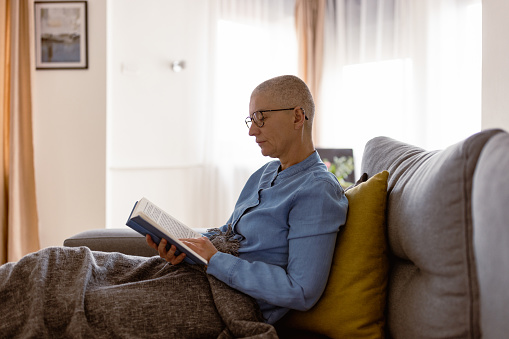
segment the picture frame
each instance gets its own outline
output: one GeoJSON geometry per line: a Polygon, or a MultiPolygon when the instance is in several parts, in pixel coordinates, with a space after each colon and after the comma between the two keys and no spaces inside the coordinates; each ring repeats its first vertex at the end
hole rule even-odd
{"type": "Polygon", "coordinates": [[[87,1],[34,1],[35,41],[35,56],[36,60],[35,65],[37,70],[66,69],[88,69],[88,46],[87,1]]]}

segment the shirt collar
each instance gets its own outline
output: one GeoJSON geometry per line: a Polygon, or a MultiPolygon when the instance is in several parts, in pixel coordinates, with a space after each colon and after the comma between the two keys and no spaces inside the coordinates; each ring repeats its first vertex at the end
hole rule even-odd
{"type": "Polygon", "coordinates": [[[302,171],[304,171],[308,169],[320,161],[320,157],[317,152],[316,149],[313,153],[304,160],[294,165],[293,165],[277,174],[278,179],[282,179],[293,176],[294,175],[302,171]]]}
{"type": "Polygon", "coordinates": [[[317,151],[316,150],[304,160],[282,171],[279,170],[281,164],[279,160],[271,162],[265,172],[262,176],[260,184],[261,189],[267,188],[271,186],[277,182],[283,180],[292,176],[300,172],[305,171],[317,163],[321,161],[317,151]]]}

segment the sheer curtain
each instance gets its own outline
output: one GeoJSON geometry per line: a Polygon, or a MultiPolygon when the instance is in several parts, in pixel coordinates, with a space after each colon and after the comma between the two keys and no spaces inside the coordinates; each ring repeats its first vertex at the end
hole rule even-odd
{"type": "Polygon", "coordinates": [[[410,0],[328,0],[325,32],[324,69],[322,88],[322,122],[319,127],[321,147],[346,147],[353,148],[358,173],[364,145],[373,136],[384,135],[412,143],[428,149],[443,148],[481,129],[481,0],[448,0],[432,1],[410,0]]]}
{"type": "Polygon", "coordinates": [[[271,159],[263,157],[253,137],[248,136],[248,129],[244,122],[249,113],[248,107],[251,92],[259,83],[272,77],[284,74],[297,74],[297,45],[295,31],[294,8],[295,0],[251,0],[247,1],[229,0],[217,0],[212,3],[211,36],[212,34],[211,55],[212,75],[210,79],[210,101],[212,105],[207,115],[206,160],[206,173],[203,185],[205,189],[203,205],[206,227],[224,224],[232,211],[241,189],[252,172],[271,159]]]}
{"type": "MultiPolygon", "coordinates": [[[[322,79],[318,96],[316,131],[318,135],[315,147],[354,148],[356,171],[358,177],[364,144],[374,136],[385,135],[429,149],[443,148],[481,129],[481,0],[441,0],[433,1],[411,0],[327,0],[324,31],[322,79]]],[[[282,74],[298,74],[298,43],[296,37],[296,0],[216,0],[211,3],[210,63],[212,71],[209,82],[211,110],[207,114],[206,174],[203,178],[203,225],[215,226],[225,222],[248,176],[258,167],[271,159],[262,157],[258,148],[243,122],[248,113],[249,97],[252,89],[263,80],[282,74]]]]}

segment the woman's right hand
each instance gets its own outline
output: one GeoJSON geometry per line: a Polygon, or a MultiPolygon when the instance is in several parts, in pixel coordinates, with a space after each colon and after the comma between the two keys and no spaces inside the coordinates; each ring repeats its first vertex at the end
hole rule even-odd
{"type": "Polygon", "coordinates": [[[164,259],[168,262],[174,265],[180,264],[186,256],[185,252],[180,254],[181,255],[175,256],[175,253],[177,249],[173,244],[168,251],[166,249],[167,241],[163,238],[158,245],[152,240],[151,236],[147,234],[146,239],[148,245],[158,251],[160,257],[164,259]]]}

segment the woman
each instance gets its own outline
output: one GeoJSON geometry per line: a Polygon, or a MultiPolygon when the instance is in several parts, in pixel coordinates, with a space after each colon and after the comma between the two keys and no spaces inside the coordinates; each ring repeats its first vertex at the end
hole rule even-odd
{"type": "MultiPolygon", "coordinates": [[[[224,233],[231,224],[235,237],[240,243],[239,256],[218,252],[208,239],[209,233],[198,239],[186,239],[185,243],[209,262],[207,272],[234,288],[256,299],[267,322],[273,324],[290,309],[307,310],[317,302],[326,286],[338,229],[346,220],[348,202],[336,178],[328,172],[314,148],[312,137],[312,126],[314,115],[314,103],[309,89],[302,80],[294,76],[281,76],[263,82],[252,93],[249,108],[250,115],[246,120],[250,135],[255,137],[263,155],[280,159],[265,165],[252,175],[245,186],[227,223],[221,229],[224,233]]],[[[160,256],[175,265],[183,261],[185,253],[176,257],[174,245],[167,253],[165,241],[157,245],[147,236],[148,244],[159,251],[160,256]]]]}
{"type": "Polygon", "coordinates": [[[327,281],[338,230],[345,223],[348,203],[343,191],[333,174],[329,173],[314,149],[311,132],[314,113],[313,99],[306,84],[295,76],[282,76],[262,82],[252,93],[246,122],[263,155],[278,159],[263,166],[249,178],[227,223],[218,232],[212,231],[197,239],[184,239],[185,243],[209,262],[205,272],[197,265],[181,264],[186,254],[175,255],[175,247],[166,252],[164,239],[158,246],[147,235],[147,241],[170,265],[157,256],[150,258],[128,256],[117,253],[93,252],[86,247],[74,248],[56,247],[29,254],[16,263],[9,263],[0,267],[0,335],[4,337],[186,337],[213,337],[228,333],[236,337],[258,334],[268,337],[276,335],[272,325],[290,309],[306,310],[314,305],[323,291],[327,281]],[[225,235],[238,251],[226,253],[218,251],[212,242],[225,235]]]}

